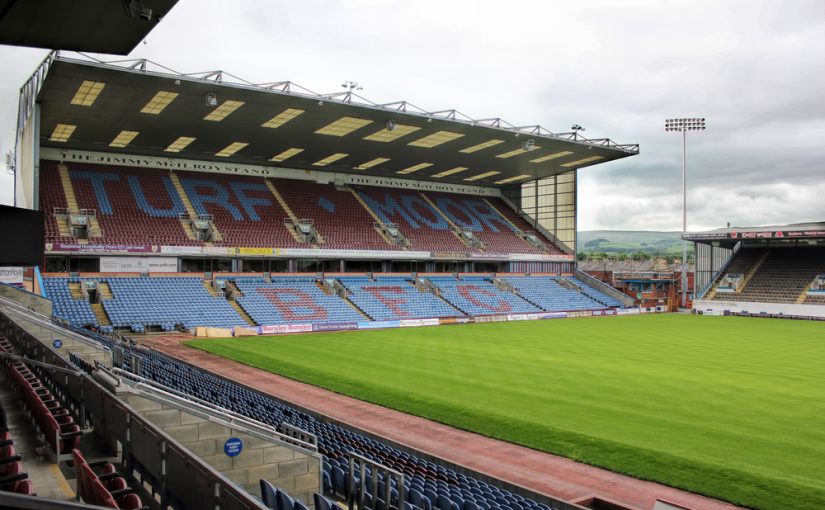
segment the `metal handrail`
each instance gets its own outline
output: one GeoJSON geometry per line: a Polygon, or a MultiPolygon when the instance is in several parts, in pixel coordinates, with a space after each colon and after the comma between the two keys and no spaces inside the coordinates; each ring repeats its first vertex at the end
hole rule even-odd
{"type": "Polygon", "coordinates": [[[317,447],[312,444],[279,432],[276,428],[240,414],[221,407],[199,398],[159,384],[155,382],[117,367],[105,370],[116,376],[119,376],[124,379],[131,379],[136,383],[134,388],[159,393],[167,398],[177,401],[182,404],[200,408],[226,417],[225,421],[231,424],[239,424],[255,429],[260,429],[267,434],[274,434],[278,440],[295,445],[313,452],[317,451],[317,447]]]}

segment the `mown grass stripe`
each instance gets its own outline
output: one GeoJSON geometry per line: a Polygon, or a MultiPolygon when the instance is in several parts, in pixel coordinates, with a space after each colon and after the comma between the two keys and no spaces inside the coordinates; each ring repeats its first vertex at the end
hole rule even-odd
{"type": "Polygon", "coordinates": [[[631,475],[760,509],[825,508],[825,323],[738,318],[662,315],[584,320],[540,321],[255,338],[195,340],[189,345],[266,370],[409,413],[631,475]]]}

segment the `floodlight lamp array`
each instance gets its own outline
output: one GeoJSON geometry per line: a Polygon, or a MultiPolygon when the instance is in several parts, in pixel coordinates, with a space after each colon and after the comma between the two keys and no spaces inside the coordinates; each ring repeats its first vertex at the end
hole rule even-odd
{"type": "Polygon", "coordinates": [[[706,129],[706,118],[674,118],[665,120],[665,131],[676,131],[680,132],[685,131],[698,131],[706,129]]]}

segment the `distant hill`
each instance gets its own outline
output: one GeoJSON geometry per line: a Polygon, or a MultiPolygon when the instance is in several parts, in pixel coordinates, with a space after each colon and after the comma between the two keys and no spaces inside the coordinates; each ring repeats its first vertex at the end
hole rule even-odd
{"type": "Polygon", "coordinates": [[[596,230],[592,231],[578,231],[578,246],[580,251],[591,252],[604,252],[608,254],[621,252],[632,253],[641,251],[652,254],[657,253],[665,254],[670,253],[682,253],[681,232],[653,231],[629,231],[596,230]]]}

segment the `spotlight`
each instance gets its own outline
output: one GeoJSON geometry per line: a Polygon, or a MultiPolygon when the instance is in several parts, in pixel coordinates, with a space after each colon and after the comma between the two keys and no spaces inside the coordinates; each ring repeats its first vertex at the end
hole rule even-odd
{"type": "Polygon", "coordinates": [[[389,119],[386,124],[386,127],[387,131],[392,131],[394,130],[396,126],[396,122],[392,119],[389,119]]]}
{"type": "Polygon", "coordinates": [[[218,103],[216,94],[209,92],[211,93],[207,93],[205,99],[205,103],[207,107],[216,107],[218,103]]]}
{"type": "Polygon", "coordinates": [[[529,140],[524,140],[522,143],[522,150],[526,151],[530,151],[534,149],[535,147],[535,143],[533,139],[527,139],[529,140]]]}

